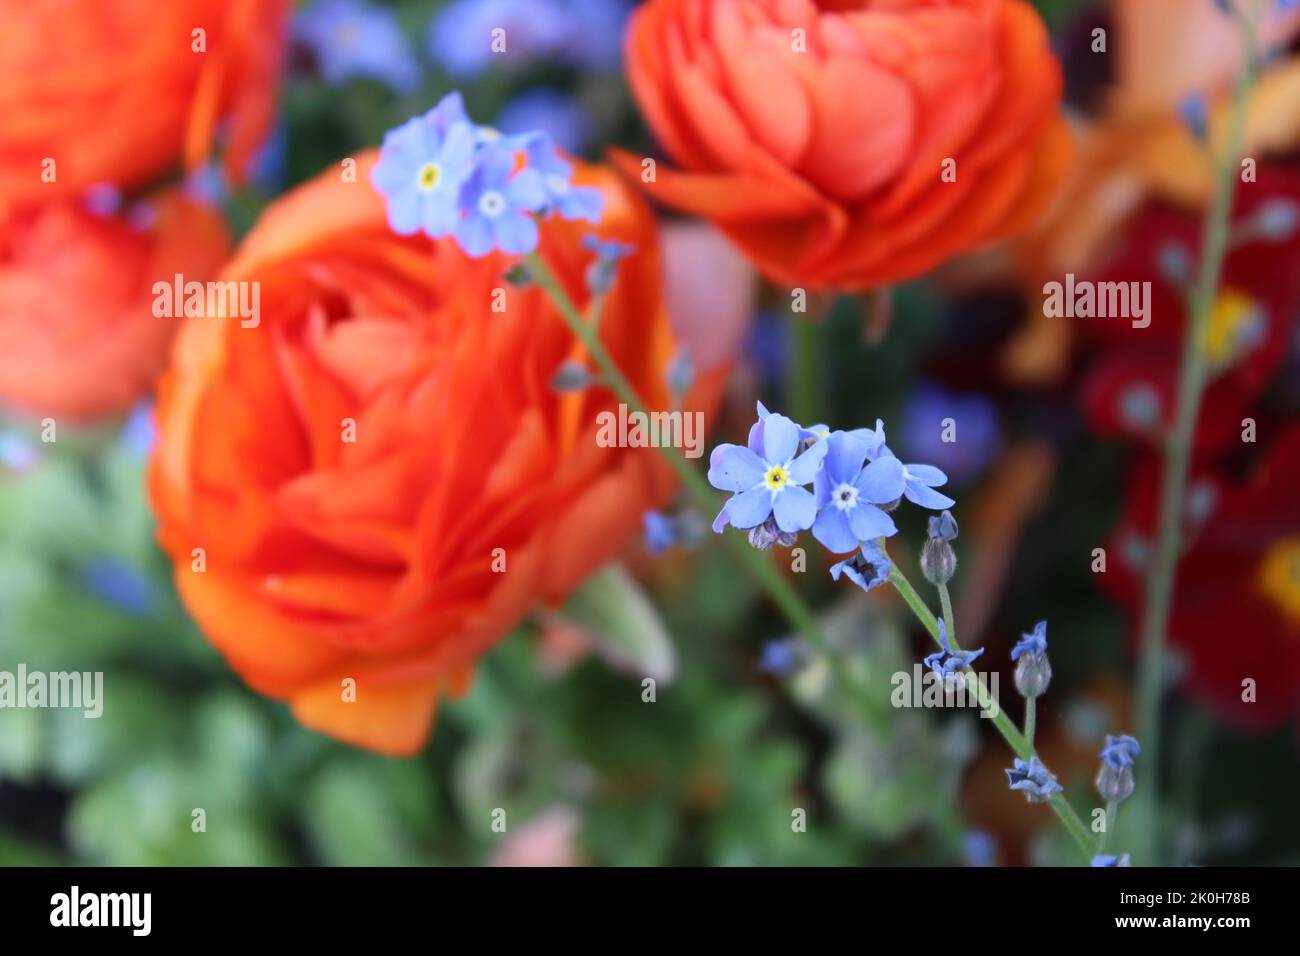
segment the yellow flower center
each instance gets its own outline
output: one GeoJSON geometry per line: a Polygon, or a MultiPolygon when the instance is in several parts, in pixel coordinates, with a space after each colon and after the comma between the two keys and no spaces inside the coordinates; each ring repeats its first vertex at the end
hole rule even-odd
{"type": "Polygon", "coordinates": [[[788,480],[788,474],[784,467],[780,466],[772,466],[766,473],[764,477],[764,481],[766,485],[770,490],[777,491],[784,487],[788,480]]]}
{"type": "Polygon", "coordinates": [[[1206,356],[1211,369],[1220,370],[1231,365],[1256,342],[1253,333],[1262,318],[1258,304],[1248,296],[1230,289],[1225,289],[1217,297],[1211,311],[1206,340],[1206,356]]]}
{"type": "Polygon", "coordinates": [[[1273,601],[1284,614],[1295,622],[1300,624],[1300,536],[1280,540],[1264,554],[1257,571],[1257,583],[1263,595],[1273,601]]]}
{"type": "Polygon", "coordinates": [[[419,187],[425,190],[430,190],[436,187],[441,177],[441,170],[439,166],[432,162],[424,164],[419,170],[418,175],[419,187]]]}

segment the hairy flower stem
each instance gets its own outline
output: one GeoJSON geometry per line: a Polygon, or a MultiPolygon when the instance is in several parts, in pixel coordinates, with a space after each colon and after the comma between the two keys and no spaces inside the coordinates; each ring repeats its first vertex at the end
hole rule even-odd
{"type": "Polygon", "coordinates": [[[1107,802],[1105,810],[1105,826],[1099,839],[1097,851],[1099,854],[1104,852],[1109,837],[1116,824],[1118,807],[1117,802],[1112,800],[1107,802]]]}
{"type": "Polygon", "coordinates": [[[1178,383],[1175,423],[1165,446],[1165,466],[1161,488],[1158,533],[1153,564],[1146,583],[1136,704],[1138,731],[1151,777],[1135,796],[1134,860],[1144,865],[1156,864],[1159,856],[1156,821],[1159,791],[1160,707],[1166,672],[1165,645],[1180,547],[1181,520],[1196,426],[1206,378],[1206,347],[1211,315],[1229,239],[1229,220],[1236,190],[1247,103],[1258,67],[1254,28],[1262,11],[1262,0],[1254,0],[1249,14],[1241,14],[1243,65],[1236,87],[1223,154],[1218,159],[1213,195],[1203,227],[1199,272],[1190,297],[1190,322],[1184,343],[1178,383]]]}
{"type": "MultiPolygon", "coordinates": [[[[600,370],[606,385],[633,411],[646,412],[645,404],[601,342],[596,330],[585,321],[569,296],[541,257],[535,252],[527,256],[528,267],[537,284],[546,292],[574,334],[582,343],[600,370]]],[[[791,584],[785,580],[764,554],[749,546],[741,536],[725,535],[726,539],[745,566],[787,619],[831,664],[833,673],[837,673],[836,660],[818,626],[814,614],[791,584]]],[[[714,508],[714,493],[703,476],[674,448],[660,447],[661,452],[699,508],[707,514],[714,508]]]]}
{"type": "Polygon", "coordinates": [[[936,586],[939,593],[944,623],[947,634],[954,648],[958,648],[952,604],[948,588],[946,583],[941,583],[936,586]]]}
{"type": "Polygon", "coordinates": [[[1025,705],[1024,736],[1027,742],[1032,746],[1034,739],[1036,727],[1036,697],[1031,696],[1026,698],[1025,705]]]}
{"type": "MultiPolygon", "coordinates": [[[[1023,736],[998,703],[994,701],[983,679],[973,674],[979,703],[983,712],[995,714],[991,719],[994,725],[1014,753],[1024,761],[1036,756],[1032,743],[1023,736]]],[[[892,563],[888,579],[941,649],[946,650],[939,641],[938,621],[897,565],[892,563]]],[[[1050,806],[1063,826],[1090,862],[1096,851],[1095,843],[1087,827],[1060,793],[1050,797],[1050,806]]],[[[954,648],[959,648],[954,633],[949,630],[949,638],[954,648]]]]}

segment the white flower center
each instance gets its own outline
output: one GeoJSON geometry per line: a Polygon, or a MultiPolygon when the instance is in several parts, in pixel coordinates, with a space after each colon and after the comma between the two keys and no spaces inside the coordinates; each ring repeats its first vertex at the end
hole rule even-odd
{"type": "Polygon", "coordinates": [[[545,183],[549,191],[556,194],[562,194],[568,191],[569,185],[567,179],[557,174],[551,174],[545,177],[545,183]]]}
{"type": "Polygon", "coordinates": [[[836,508],[846,512],[853,509],[857,504],[859,495],[858,488],[846,482],[838,485],[832,492],[832,500],[836,508]]]}
{"type": "Polygon", "coordinates": [[[506,210],[506,199],[500,191],[490,190],[483,193],[478,202],[478,210],[484,216],[490,218],[497,218],[506,210]]]}

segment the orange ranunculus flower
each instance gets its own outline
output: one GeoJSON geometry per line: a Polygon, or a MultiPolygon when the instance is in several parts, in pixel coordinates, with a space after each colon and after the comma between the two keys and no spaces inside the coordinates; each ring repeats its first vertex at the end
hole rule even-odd
{"type": "Polygon", "coordinates": [[[183,157],[192,167],[207,153],[219,122],[229,121],[225,158],[229,172],[238,179],[272,118],[290,4],[287,0],[73,0],[0,0],[0,208],[79,192],[92,185],[106,182],[123,188],[144,184],[183,157]],[[42,164],[54,159],[53,182],[42,164]]]}
{"type": "MultiPolygon", "coordinates": [[[[559,365],[584,353],[539,287],[515,288],[502,279],[512,261],[501,253],[471,260],[450,240],[397,236],[387,226],[382,197],[368,186],[375,153],[360,158],[355,183],[330,170],[271,206],[222,274],[227,281],[260,282],[261,320],[255,329],[222,319],[187,319],[159,393],[159,442],[149,477],[164,549],[174,558],[179,593],[204,632],[255,690],[289,701],[301,723],[355,745],[393,754],[413,754],[427,738],[440,696],[461,690],[476,659],[540,602],[559,601],[635,534],[644,514],[671,490],[670,474],[654,449],[600,447],[597,413],[618,403],[604,387],[560,394],[550,385],[559,365]],[[355,680],[355,703],[342,699],[348,678],[355,680]]],[[[651,212],[611,172],[580,166],[576,180],[603,188],[607,204],[598,235],[636,244],[602,310],[601,337],[651,409],[671,408],[664,374],[674,348],[661,295],[657,242],[651,212]]],[[[588,299],[583,273],[594,258],[581,242],[591,225],[550,219],[542,223],[540,250],[581,308],[588,299]]]]}
{"type": "MultiPolygon", "coordinates": [[[[658,169],[649,190],[669,205],[712,219],[767,275],[778,282],[861,291],[915,276],[957,254],[1015,233],[1029,225],[1047,202],[1070,156],[1070,136],[1056,109],[1063,81],[1042,23],[1026,0],[651,0],[634,12],[627,37],[626,56],[632,88],[654,133],[685,171],[658,169]]],[[[620,164],[640,179],[641,159],[619,153],[620,164]]]]}
{"type": "Polygon", "coordinates": [[[96,216],[73,201],[55,202],[14,213],[0,224],[0,403],[33,416],[82,420],[122,411],[151,389],[156,375],[166,363],[168,346],[178,326],[177,319],[154,316],[152,284],[180,273],[200,282],[214,275],[230,250],[228,231],[217,213],[172,191],[136,206],[130,216],[96,216]]]}

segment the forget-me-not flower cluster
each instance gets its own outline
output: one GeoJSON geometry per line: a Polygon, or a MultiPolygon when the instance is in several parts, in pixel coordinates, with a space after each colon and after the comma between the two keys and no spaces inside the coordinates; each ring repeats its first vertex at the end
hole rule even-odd
{"type": "Polygon", "coordinates": [[[504,136],[492,128],[476,125],[467,116],[460,93],[451,93],[425,115],[413,118],[385,135],[378,160],[371,173],[371,182],[385,198],[389,226],[401,236],[422,232],[434,238],[452,236],[468,255],[479,258],[495,250],[521,255],[535,250],[540,237],[535,217],[555,213],[566,219],[599,220],[603,199],[597,189],[572,185],[573,166],[560,156],[549,137],[541,133],[504,136]]]}
{"type": "Polygon", "coordinates": [[[728,525],[751,532],[751,540],[762,546],[777,541],[792,543],[796,534],[808,530],[829,551],[838,555],[859,552],[830,569],[834,579],[842,575],[867,590],[884,580],[890,565],[877,540],[893,536],[897,530],[890,513],[904,498],[927,508],[940,509],[952,506],[953,500],[933,490],[948,480],[941,470],[925,465],[902,463],[887,447],[883,424],[878,420],[874,429],[832,430],[824,425],[802,426],[757,404],[758,419],[750,429],[747,445],[723,444],[713,450],[708,477],[713,487],[733,493],[714,521],[714,530],[720,532],[728,525]]]}

